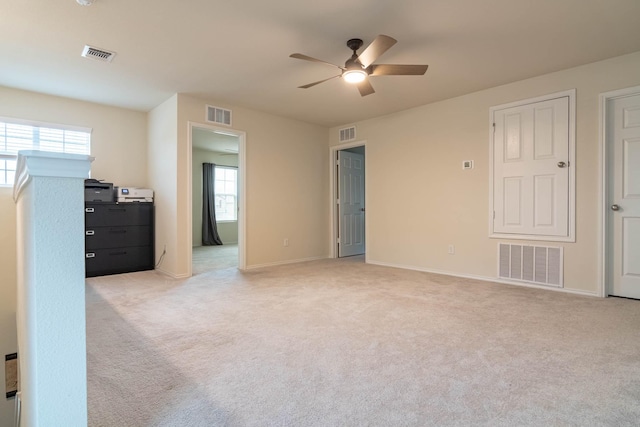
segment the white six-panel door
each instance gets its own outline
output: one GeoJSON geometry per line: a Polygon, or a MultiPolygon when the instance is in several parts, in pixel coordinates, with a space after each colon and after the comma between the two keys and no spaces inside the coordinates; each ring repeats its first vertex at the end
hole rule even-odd
{"type": "Polygon", "coordinates": [[[569,235],[569,168],[574,166],[569,164],[569,97],[558,98],[494,111],[493,166],[493,234],[503,234],[507,238],[511,235],[549,236],[565,237],[569,235]]]}
{"type": "Polygon", "coordinates": [[[363,254],[365,250],[365,211],[364,196],[365,192],[364,185],[364,155],[343,151],[338,151],[338,158],[339,166],[338,170],[339,200],[338,204],[339,228],[339,257],[363,254]]]}
{"type": "Polygon", "coordinates": [[[609,222],[611,229],[609,236],[612,257],[610,261],[611,283],[610,294],[614,295],[640,299],[640,94],[609,100],[607,107],[608,114],[607,123],[607,143],[609,155],[609,181],[612,185],[609,192],[609,222]]]}

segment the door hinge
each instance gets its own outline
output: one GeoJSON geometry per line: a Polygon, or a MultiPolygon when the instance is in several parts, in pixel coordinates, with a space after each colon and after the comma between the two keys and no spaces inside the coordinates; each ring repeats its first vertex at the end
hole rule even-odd
{"type": "Polygon", "coordinates": [[[338,160],[336,160],[336,165],[339,166],[340,165],[340,161],[338,160]]]}
{"type": "Polygon", "coordinates": [[[493,211],[493,219],[495,219],[495,211],[493,211]]]}
{"type": "Polygon", "coordinates": [[[340,205],[338,204],[340,204],[340,199],[336,199],[336,204],[340,205]]]}
{"type": "Polygon", "coordinates": [[[337,238],[337,243],[340,244],[341,242],[340,243],[340,238],[337,238]]]}
{"type": "Polygon", "coordinates": [[[495,122],[492,124],[493,128],[493,132],[495,133],[496,127],[496,123],[495,122]]]}

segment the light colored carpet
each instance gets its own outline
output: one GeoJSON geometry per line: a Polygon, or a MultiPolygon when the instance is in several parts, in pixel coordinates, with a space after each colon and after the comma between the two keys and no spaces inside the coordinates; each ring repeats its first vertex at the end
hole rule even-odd
{"type": "Polygon", "coordinates": [[[201,274],[207,271],[230,268],[238,268],[238,244],[223,244],[225,245],[193,247],[192,252],[192,274],[195,275],[201,274]]]}
{"type": "Polygon", "coordinates": [[[173,280],[151,271],[87,279],[88,404],[90,426],[433,426],[479,425],[630,426],[640,422],[640,302],[622,299],[599,299],[369,265],[356,258],[325,260],[261,269],[243,273],[231,268],[200,274],[188,280],[173,280]]]}

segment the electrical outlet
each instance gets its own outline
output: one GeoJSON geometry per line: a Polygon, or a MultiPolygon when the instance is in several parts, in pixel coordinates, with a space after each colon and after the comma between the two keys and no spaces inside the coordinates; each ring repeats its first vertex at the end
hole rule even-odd
{"type": "Polygon", "coordinates": [[[18,388],[18,366],[17,353],[13,353],[11,354],[5,355],[5,383],[6,397],[7,399],[15,396],[18,388]]]}
{"type": "Polygon", "coordinates": [[[453,245],[449,245],[448,248],[448,254],[452,255],[455,254],[455,246],[453,245]]]}
{"type": "Polygon", "coordinates": [[[289,239],[287,238],[286,237],[283,241],[283,245],[284,247],[288,247],[289,245],[289,239]]]}

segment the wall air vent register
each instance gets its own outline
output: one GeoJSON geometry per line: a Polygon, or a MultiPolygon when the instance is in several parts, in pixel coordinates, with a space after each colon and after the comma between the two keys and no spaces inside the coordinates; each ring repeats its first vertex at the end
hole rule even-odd
{"type": "Polygon", "coordinates": [[[555,287],[563,287],[563,247],[550,247],[500,243],[498,247],[499,256],[498,275],[499,278],[555,287]]]}
{"type": "Polygon", "coordinates": [[[207,105],[206,108],[206,121],[213,123],[231,126],[232,118],[232,111],[218,107],[207,105]]]}
{"type": "Polygon", "coordinates": [[[356,129],[354,125],[353,127],[345,128],[339,130],[339,142],[345,142],[352,141],[356,139],[356,129]]]}

